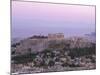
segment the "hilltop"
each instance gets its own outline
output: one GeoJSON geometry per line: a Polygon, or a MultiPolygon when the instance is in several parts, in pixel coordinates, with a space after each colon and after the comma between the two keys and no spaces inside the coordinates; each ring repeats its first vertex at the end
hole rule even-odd
{"type": "Polygon", "coordinates": [[[84,37],[79,37],[65,38],[60,37],[60,39],[58,39],[54,34],[55,37],[51,39],[46,36],[34,36],[26,38],[27,39],[19,40],[21,41],[14,44],[13,43],[11,47],[12,51],[12,72],[15,73],[15,72],[22,73],[29,73],[44,72],[61,71],[75,70],[88,69],[95,69],[96,57],[95,58],[96,52],[96,43],[94,42],[92,42],[88,39],[84,37]],[[56,37],[56,39],[54,38],[56,37]]]}

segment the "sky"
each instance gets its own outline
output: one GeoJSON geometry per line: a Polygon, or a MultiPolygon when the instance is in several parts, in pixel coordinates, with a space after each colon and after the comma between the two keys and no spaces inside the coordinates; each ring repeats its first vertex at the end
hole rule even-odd
{"type": "Polygon", "coordinates": [[[12,1],[12,16],[11,14],[12,18],[12,37],[26,37],[34,35],[47,35],[49,33],[64,33],[66,37],[67,36],[76,35],[76,36],[79,35],[83,35],[88,33],[95,32],[95,6],[90,6],[76,5],[60,4],[43,3],[27,2],[16,1],[12,1]]]}

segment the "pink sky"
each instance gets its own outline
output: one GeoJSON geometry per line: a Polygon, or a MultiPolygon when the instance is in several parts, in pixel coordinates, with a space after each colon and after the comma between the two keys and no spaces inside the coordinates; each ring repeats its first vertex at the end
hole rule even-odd
{"type": "Polygon", "coordinates": [[[75,20],[79,19],[77,20],[82,20],[87,19],[94,20],[95,16],[94,13],[95,15],[94,9],[95,11],[95,7],[85,6],[73,5],[69,5],[55,4],[40,3],[28,2],[18,2],[14,1],[12,5],[13,6],[12,9],[14,9],[13,12],[19,15],[24,15],[22,16],[26,15],[30,15],[28,16],[32,15],[37,17],[37,15],[41,17],[45,17],[48,18],[48,17],[52,19],[59,19],[59,17],[62,19],[66,19],[66,18],[72,21],[73,20],[77,21],[75,20]]]}
{"type": "Polygon", "coordinates": [[[69,28],[67,27],[72,28],[70,27],[75,28],[75,27],[78,28],[89,28],[87,29],[91,31],[90,32],[95,29],[95,7],[93,6],[87,6],[73,5],[55,4],[41,3],[27,2],[13,1],[12,4],[12,18],[14,22],[13,23],[15,26],[16,28],[16,24],[18,26],[23,24],[27,27],[25,23],[22,21],[30,21],[31,24],[34,20],[36,21],[45,22],[45,21],[49,23],[49,24],[48,25],[48,26],[46,25],[48,24],[44,24],[38,25],[43,27],[47,26],[48,27],[65,27],[69,28]],[[50,23],[54,23],[57,25],[51,24],[50,24],[50,23]],[[15,23],[16,20],[18,24],[15,23]],[[66,23],[66,27],[65,24],[62,23],[66,23]]]}

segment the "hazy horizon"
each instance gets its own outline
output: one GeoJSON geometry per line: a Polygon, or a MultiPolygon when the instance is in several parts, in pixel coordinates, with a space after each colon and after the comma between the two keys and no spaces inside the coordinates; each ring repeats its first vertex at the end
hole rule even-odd
{"type": "Polygon", "coordinates": [[[92,32],[95,32],[95,6],[88,6],[74,5],[70,5],[56,4],[42,3],[28,2],[12,1],[12,37],[11,35],[12,39],[14,37],[27,37],[33,35],[47,35],[49,33],[63,33],[66,35],[64,36],[81,35],[88,34],[92,32]]]}

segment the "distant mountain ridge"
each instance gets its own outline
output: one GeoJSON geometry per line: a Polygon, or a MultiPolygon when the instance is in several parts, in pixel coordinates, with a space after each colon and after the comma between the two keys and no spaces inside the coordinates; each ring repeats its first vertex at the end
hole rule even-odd
{"type": "Polygon", "coordinates": [[[20,40],[24,39],[22,38],[11,38],[11,42],[12,44],[20,42],[20,40]]]}
{"type": "Polygon", "coordinates": [[[85,38],[86,37],[93,42],[96,42],[96,32],[92,32],[89,34],[85,34],[85,38]]]}
{"type": "Polygon", "coordinates": [[[94,32],[89,33],[91,34],[84,34],[87,36],[91,36],[95,37],[96,35],[96,33],[94,32]]]}

